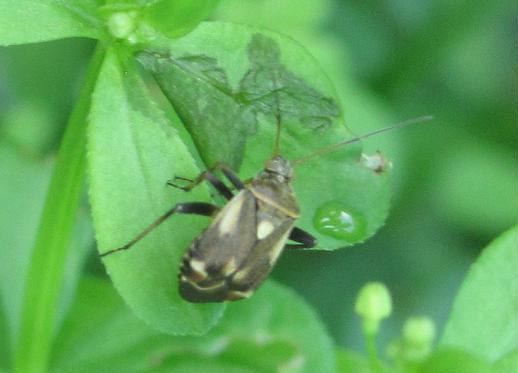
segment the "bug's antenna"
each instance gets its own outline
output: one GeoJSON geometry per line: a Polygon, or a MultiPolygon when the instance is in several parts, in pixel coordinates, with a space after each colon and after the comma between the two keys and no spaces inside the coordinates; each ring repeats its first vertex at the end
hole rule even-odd
{"type": "Polygon", "coordinates": [[[272,157],[278,156],[280,153],[280,144],[281,124],[281,116],[279,112],[279,110],[275,113],[276,123],[276,134],[273,147],[272,157]]]}
{"type": "Polygon", "coordinates": [[[341,142],[335,144],[324,148],[318,149],[312,153],[295,159],[291,160],[292,165],[296,165],[323,154],[330,153],[343,146],[360,141],[361,140],[378,134],[396,129],[402,128],[407,126],[419,123],[427,122],[433,119],[433,116],[427,115],[419,117],[400,122],[393,125],[376,130],[345,141],[341,142]]]}
{"type": "MultiPolygon", "coordinates": [[[[277,92],[274,92],[274,96],[276,105],[275,115],[276,125],[276,134],[273,146],[272,157],[277,157],[280,153],[280,146],[281,124],[281,112],[279,96],[278,96],[277,92]]],[[[277,86],[276,81],[276,79],[274,79],[275,86],[277,86]]]]}

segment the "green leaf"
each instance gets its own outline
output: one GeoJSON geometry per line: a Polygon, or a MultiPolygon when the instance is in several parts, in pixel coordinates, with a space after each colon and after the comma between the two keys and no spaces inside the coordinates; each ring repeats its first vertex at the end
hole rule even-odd
{"type": "Polygon", "coordinates": [[[518,280],[516,275],[518,262],[518,228],[516,227],[506,232],[493,241],[482,253],[477,261],[470,270],[454,302],[453,310],[447,323],[440,344],[444,346],[454,346],[465,350],[491,361],[495,361],[510,351],[517,348],[518,342],[518,280]]]}
{"type": "Polygon", "coordinates": [[[63,373],[74,372],[169,372],[244,373],[291,372],[308,373],[319,372],[334,373],[334,368],[331,342],[313,311],[288,288],[269,282],[251,299],[229,305],[227,313],[221,323],[203,337],[174,337],[159,333],[145,325],[126,308],[108,284],[98,279],[86,278],[81,285],[76,302],[57,338],[51,371],[63,373]]]}
{"type": "Polygon", "coordinates": [[[428,358],[426,362],[424,362],[418,372],[423,373],[494,373],[488,363],[482,359],[467,352],[461,350],[451,349],[444,349],[437,351],[428,358]]]}
{"type": "Polygon", "coordinates": [[[251,299],[229,305],[223,319],[207,336],[215,338],[219,335],[225,335],[235,339],[244,339],[255,343],[260,346],[268,341],[279,341],[290,345],[295,348],[296,354],[283,364],[289,372],[333,372],[335,364],[332,343],[323,326],[312,309],[305,304],[302,299],[291,290],[268,280],[251,299]]]}
{"type": "Polygon", "coordinates": [[[5,313],[10,343],[14,343],[16,330],[18,329],[25,278],[30,259],[30,254],[42,209],[51,169],[49,164],[42,164],[22,156],[17,152],[15,148],[1,141],[0,146],[0,162],[2,166],[2,179],[10,182],[3,181],[0,190],[0,201],[3,207],[0,211],[0,232],[3,243],[0,250],[0,293],[5,313]]]}
{"type": "Polygon", "coordinates": [[[187,55],[172,59],[167,56],[157,58],[149,54],[140,55],[140,59],[148,67],[153,69],[166,95],[191,134],[203,160],[208,164],[215,164],[223,160],[234,167],[240,164],[246,140],[246,134],[255,123],[254,118],[247,114],[235,101],[231,95],[227,75],[218,65],[214,58],[203,55],[187,55]],[[221,160],[223,154],[225,158],[221,160]]]}
{"type": "Polygon", "coordinates": [[[162,370],[152,372],[177,373],[198,373],[202,372],[213,373],[258,373],[260,372],[251,369],[239,367],[231,366],[233,365],[218,362],[208,361],[186,361],[174,365],[174,366],[165,368],[162,370]]]}
{"type": "MultiPolygon", "coordinates": [[[[124,245],[176,203],[192,200],[209,201],[209,195],[203,186],[188,194],[167,186],[166,182],[176,175],[191,176],[198,173],[194,161],[161,111],[157,108],[131,63],[119,61],[113,50],[106,58],[95,89],[90,117],[88,151],[90,191],[90,199],[97,241],[101,253],[124,245]]],[[[105,257],[104,262],[108,272],[119,292],[137,315],[156,328],[171,334],[202,334],[217,321],[222,311],[222,305],[197,305],[183,301],[178,294],[177,274],[181,257],[192,241],[208,222],[203,216],[174,216],[129,250],[105,257]]]]}
{"type": "Polygon", "coordinates": [[[263,27],[272,30],[282,32],[287,35],[294,36],[298,31],[297,41],[300,34],[306,33],[315,35],[315,31],[324,33],[325,31],[322,27],[322,20],[328,17],[332,0],[309,1],[291,0],[271,0],[253,1],[244,3],[240,0],[225,0],[217,9],[215,13],[216,19],[263,27]]]}
{"type": "Polygon", "coordinates": [[[493,365],[493,369],[492,373],[514,373],[518,371],[518,350],[514,350],[506,355],[500,359],[493,365]]]}
{"type": "Polygon", "coordinates": [[[103,280],[86,277],[81,282],[76,300],[61,329],[56,338],[51,366],[51,372],[100,372],[104,371],[127,372],[144,371],[143,368],[153,364],[148,355],[158,347],[154,339],[161,341],[168,337],[147,326],[126,307],[111,285],[103,280]]]}
{"type": "Polygon", "coordinates": [[[370,365],[368,361],[365,357],[351,351],[339,349],[335,353],[336,357],[337,371],[339,373],[371,373],[370,365]]]}
{"type": "MultiPolygon", "coordinates": [[[[91,93],[104,55],[103,47],[98,47],[93,55],[77,100],[71,113],[61,143],[45,198],[45,203],[41,214],[32,249],[29,253],[29,260],[24,278],[23,300],[14,356],[15,371],[46,372],[56,324],[59,324],[60,298],[67,293],[67,285],[63,285],[63,281],[66,277],[67,258],[74,257],[78,254],[68,255],[78,209],[81,199],[84,184],[87,117],[90,106],[91,93]]],[[[75,248],[76,253],[81,252],[75,248]]],[[[72,281],[77,277],[72,276],[72,281]]]]}
{"type": "MultiPolygon", "coordinates": [[[[9,362],[10,354],[10,350],[9,331],[7,327],[7,322],[5,312],[5,307],[3,303],[2,298],[0,297],[0,371],[2,371],[2,368],[8,368],[10,361],[9,362]]],[[[0,292],[0,296],[1,296],[1,291],[0,292]]]]}
{"type": "Polygon", "coordinates": [[[274,40],[258,33],[253,35],[247,48],[247,53],[250,67],[240,82],[236,99],[242,104],[250,106],[256,117],[261,114],[266,116],[277,115],[283,120],[288,121],[298,120],[300,124],[316,131],[322,131],[328,128],[340,113],[337,103],[332,97],[327,97],[311,86],[307,84],[304,80],[287,69],[280,61],[281,53],[279,46],[274,40]]]}
{"type": "MultiPolygon", "coordinates": [[[[153,50],[140,54],[139,59],[154,75],[165,94],[190,132],[204,162],[210,166],[222,161],[236,168],[241,164],[240,175],[246,180],[262,169],[265,160],[271,157],[275,138],[277,113],[281,118],[282,127],[280,152],[287,160],[305,156],[316,150],[352,137],[341,122],[339,101],[331,84],[317,63],[303,47],[286,37],[257,28],[219,22],[202,23],[196,30],[182,38],[154,46],[153,50]]],[[[312,159],[296,167],[294,188],[301,206],[302,214],[299,223],[300,227],[318,235],[320,249],[331,249],[363,241],[374,233],[383,223],[387,215],[390,197],[388,172],[375,172],[360,156],[360,145],[355,145],[312,159]],[[329,216],[334,216],[334,223],[339,225],[336,230],[324,228],[322,222],[329,216]]]]}
{"type": "Polygon", "coordinates": [[[159,0],[154,2],[149,6],[145,8],[144,19],[153,27],[159,30],[165,35],[169,37],[178,37],[190,31],[211,14],[218,4],[220,0],[159,0]]]}
{"type": "Polygon", "coordinates": [[[470,232],[476,232],[480,235],[492,236],[518,221],[518,195],[516,191],[516,178],[515,171],[517,166],[511,150],[500,146],[491,146],[485,141],[462,142],[445,157],[449,160],[443,167],[434,169],[433,180],[442,187],[435,189],[437,197],[435,203],[440,206],[443,213],[450,223],[460,227],[470,232]],[[486,175],[482,179],[480,175],[486,175]]]}
{"type": "Polygon", "coordinates": [[[250,338],[235,337],[228,345],[226,349],[220,355],[219,359],[231,366],[233,364],[242,366],[253,367],[255,372],[271,372],[278,371],[283,364],[288,364],[291,359],[296,359],[298,351],[295,346],[287,341],[281,340],[267,340],[258,342],[250,338]]]}
{"type": "Polygon", "coordinates": [[[100,0],[68,0],[64,1],[44,0],[0,0],[0,44],[5,46],[19,44],[39,42],[71,37],[83,37],[96,38],[100,37],[100,25],[96,15],[96,10],[100,3],[100,0]]]}

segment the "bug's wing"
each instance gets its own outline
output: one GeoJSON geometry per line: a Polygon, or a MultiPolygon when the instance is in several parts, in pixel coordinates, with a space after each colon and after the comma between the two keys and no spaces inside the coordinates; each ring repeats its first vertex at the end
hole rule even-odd
{"type": "MultiPolygon", "coordinates": [[[[294,219],[286,217],[277,222],[270,234],[256,242],[240,269],[233,275],[229,284],[229,293],[226,300],[237,300],[251,295],[267,277],[271,271],[282,251],[285,245],[289,235],[294,225],[294,219]]],[[[261,228],[261,221],[257,226],[261,228]]]]}
{"type": "Polygon", "coordinates": [[[211,224],[193,243],[183,258],[179,279],[180,291],[182,297],[192,302],[220,302],[227,299],[229,289],[230,279],[234,273],[242,267],[244,261],[249,255],[257,240],[256,235],[256,199],[250,191],[244,189],[227,203],[223,209],[217,214],[211,224]]]}

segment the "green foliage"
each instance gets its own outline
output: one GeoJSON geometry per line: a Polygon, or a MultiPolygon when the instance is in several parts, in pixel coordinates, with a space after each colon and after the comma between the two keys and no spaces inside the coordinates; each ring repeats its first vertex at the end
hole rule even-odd
{"type": "Polygon", "coordinates": [[[0,371],[4,371],[1,369],[3,368],[7,369],[8,362],[10,358],[10,350],[9,331],[5,312],[6,306],[5,308],[3,300],[0,304],[0,345],[1,349],[0,350],[0,371]]]}
{"type": "Polygon", "coordinates": [[[84,153],[86,126],[85,118],[90,106],[88,99],[103,54],[99,49],[92,60],[91,67],[81,93],[83,99],[79,100],[71,115],[50,183],[40,221],[30,263],[29,263],[24,284],[25,288],[21,312],[21,319],[15,353],[15,367],[19,370],[44,371],[50,348],[49,342],[52,336],[54,315],[60,290],[67,250],[75,216],[81,193],[84,171],[84,153]]]}
{"type": "Polygon", "coordinates": [[[52,361],[52,372],[100,372],[104,371],[147,372],[186,372],[201,369],[206,373],[231,372],[333,372],[334,361],[331,342],[324,329],[310,308],[289,289],[271,282],[267,284],[250,301],[228,305],[228,311],[218,325],[203,337],[173,337],[158,332],[147,326],[130,312],[110,286],[102,280],[86,278],[78,290],[79,295],[57,339],[55,352],[52,361]]]}
{"type": "Polygon", "coordinates": [[[419,370],[419,373],[436,373],[440,372],[471,373],[490,373],[493,371],[487,362],[480,358],[462,350],[448,349],[436,351],[422,366],[419,370]]]}
{"type": "Polygon", "coordinates": [[[336,350],[336,355],[337,373],[348,373],[352,372],[359,373],[369,373],[371,372],[369,364],[365,357],[359,354],[350,351],[342,350],[336,350]]]}
{"type": "MultiPolygon", "coordinates": [[[[207,200],[209,196],[206,190],[200,187],[188,195],[166,185],[166,181],[177,175],[189,175],[199,173],[191,157],[173,129],[169,125],[162,112],[155,106],[130,61],[124,61],[112,51],[105,59],[93,94],[88,137],[89,191],[96,236],[100,253],[122,246],[139,233],[151,222],[174,205],[175,201],[188,200],[207,200]]],[[[190,242],[207,223],[205,218],[182,216],[171,220],[129,251],[106,257],[104,263],[117,289],[138,315],[160,330],[173,334],[204,333],[221,315],[222,307],[218,305],[196,305],[182,301],[177,291],[178,285],[174,263],[180,263],[180,259],[190,242]]]]}
{"type": "MultiPolygon", "coordinates": [[[[156,46],[158,54],[147,52],[139,57],[146,67],[153,71],[161,87],[189,130],[203,160],[210,166],[222,161],[235,166],[241,163],[240,174],[245,179],[252,177],[272,153],[276,127],[275,116],[278,109],[282,128],[280,143],[281,154],[288,159],[294,159],[351,137],[341,122],[335,91],[319,66],[305,49],[288,38],[264,30],[225,23],[212,22],[202,24],[186,37],[156,46]]],[[[302,212],[299,222],[300,227],[316,234],[319,240],[319,248],[333,249],[365,240],[382,225],[387,215],[390,197],[388,172],[376,173],[359,160],[360,148],[353,145],[334,153],[326,154],[296,166],[294,187],[302,212]],[[314,218],[319,208],[331,202],[339,202],[342,210],[358,222],[359,229],[351,234],[341,236],[315,231],[314,218]],[[311,171],[317,164],[322,175],[326,175],[325,183],[317,180],[311,171]]]]}
{"type": "Polygon", "coordinates": [[[155,27],[165,35],[169,37],[178,37],[190,31],[202,21],[210,15],[218,4],[220,0],[160,0],[158,1],[149,1],[150,5],[144,10],[144,17],[149,24],[155,27]]]}
{"type": "Polygon", "coordinates": [[[6,335],[12,344],[16,338],[15,334],[18,328],[22,301],[23,287],[27,273],[27,269],[29,262],[29,251],[38,222],[49,178],[49,167],[39,162],[32,161],[17,154],[14,148],[3,141],[0,145],[0,161],[2,165],[2,176],[11,179],[9,186],[0,189],[2,201],[9,201],[0,212],[0,225],[2,229],[2,239],[9,250],[0,250],[0,283],[3,309],[5,310],[5,323],[8,331],[6,335]]]}
{"type": "MultiPolygon", "coordinates": [[[[340,352],[337,356],[339,368],[345,371],[359,369],[378,373],[385,372],[418,373],[453,372],[490,373],[496,371],[512,372],[507,369],[516,364],[516,351],[517,335],[516,320],[518,316],[516,297],[516,263],[518,228],[515,227],[502,235],[489,245],[469,273],[457,297],[441,341],[438,348],[432,352],[432,345],[435,332],[433,323],[428,319],[422,317],[409,319],[402,328],[401,338],[392,342],[387,348],[388,354],[394,362],[394,367],[382,363],[377,356],[375,344],[372,338],[378,334],[378,330],[363,330],[370,357],[368,361],[349,353],[340,352]]],[[[371,285],[365,287],[356,299],[365,302],[365,295],[371,285]]]]}
{"type": "Polygon", "coordinates": [[[408,317],[418,303],[437,315],[450,298],[465,265],[473,260],[474,248],[517,220],[513,137],[515,117],[507,42],[512,34],[506,28],[517,5],[509,2],[479,2],[450,5],[439,1],[423,7],[409,2],[388,2],[382,9],[375,4],[346,1],[276,0],[249,1],[226,0],[215,17],[256,25],[244,26],[222,21],[199,23],[216,9],[217,0],[18,0],[0,0],[0,45],[5,46],[70,38],[87,38],[98,43],[75,103],[71,106],[77,72],[93,41],[71,41],[0,49],[0,99],[0,235],[0,372],[220,372],[509,373],[518,370],[517,228],[508,231],[485,249],[462,285],[437,348],[433,346],[435,324],[427,317],[408,317]],[[178,201],[212,201],[208,187],[202,186],[187,194],[165,186],[174,175],[192,177],[220,160],[233,165],[244,179],[254,176],[274,150],[277,117],[281,119],[280,153],[288,159],[304,158],[314,151],[352,137],[392,121],[389,107],[412,118],[424,108],[446,125],[420,129],[418,137],[394,141],[395,135],[327,153],[296,165],[294,187],[302,212],[299,226],[317,235],[320,249],[334,249],[360,242],[373,235],[386,220],[390,196],[390,162],[372,150],[389,149],[399,183],[392,226],[372,246],[384,251],[363,250],[355,260],[353,251],[287,254],[274,275],[285,278],[311,301],[317,312],[291,290],[269,279],[251,299],[223,306],[191,304],[178,297],[176,271],[183,252],[208,223],[203,217],[174,216],[131,249],[102,260],[118,294],[103,276],[101,262],[91,248],[93,240],[84,195],[84,169],[88,170],[88,194],[99,253],[121,246],[178,201]],[[394,316],[380,327],[363,331],[366,354],[341,349],[345,336],[354,336],[347,346],[361,344],[351,323],[352,293],[375,276],[394,284],[394,316]],[[377,343],[387,346],[388,360],[384,360],[377,343]],[[361,85],[351,77],[351,70],[364,79],[361,85]],[[388,338],[407,319],[398,337],[388,338]],[[318,55],[323,67],[307,52],[306,47],[318,55]],[[383,171],[372,166],[373,162],[387,165],[383,171]],[[52,157],[61,138],[57,159],[52,157]],[[284,34],[297,37],[303,47],[284,34]],[[488,132],[488,123],[500,124],[488,132]]]}
{"type": "Polygon", "coordinates": [[[44,0],[0,0],[0,7],[0,45],[8,46],[17,44],[32,43],[71,37],[87,37],[96,38],[100,36],[98,28],[101,23],[94,14],[101,1],[95,0],[68,0],[64,1],[44,0]]]}
{"type": "Polygon", "coordinates": [[[518,347],[518,279],[516,275],[518,268],[518,228],[515,227],[502,235],[486,248],[476,263],[471,269],[455,301],[451,316],[446,326],[440,345],[460,348],[482,357],[492,362],[518,347]]]}
{"type": "Polygon", "coordinates": [[[513,164],[507,160],[507,152],[499,147],[483,143],[460,145],[450,152],[448,165],[438,171],[436,176],[442,187],[436,191],[438,203],[444,206],[445,213],[453,223],[462,226],[466,229],[481,232],[492,232],[514,221],[518,221],[518,212],[516,208],[518,204],[518,197],[515,186],[516,176],[516,170],[513,164]],[[459,188],[459,184],[470,186],[465,188],[459,188]],[[484,203],[473,203],[473,201],[484,201],[484,203]],[[492,191],[488,196],[487,191],[492,191]],[[483,179],[479,175],[484,175],[483,179]]]}
{"type": "Polygon", "coordinates": [[[493,366],[493,373],[503,373],[516,372],[518,369],[518,350],[514,350],[504,356],[496,362],[493,366]]]}
{"type": "MultiPolygon", "coordinates": [[[[0,162],[2,166],[2,177],[8,178],[11,182],[7,187],[0,189],[0,199],[5,202],[0,214],[0,223],[3,243],[8,250],[0,250],[0,290],[2,309],[5,316],[0,323],[0,335],[6,343],[0,345],[12,347],[17,339],[21,313],[23,290],[30,261],[30,245],[34,239],[33,235],[36,230],[43,205],[44,197],[49,184],[50,168],[48,163],[33,159],[16,151],[15,147],[4,141],[0,141],[0,162]]],[[[62,319],[75,295],[75,286],[81,273],[81,266],[85,259],[90,238],[92,233],[86,211],[80,211],[75,222],[69,247],[75,247],[67,253],[63,283],[59,295],[55,318],[57,325],[61,324],[62,319]]],[[[2,348],[3,353],[7,352],[2,348]]]]}

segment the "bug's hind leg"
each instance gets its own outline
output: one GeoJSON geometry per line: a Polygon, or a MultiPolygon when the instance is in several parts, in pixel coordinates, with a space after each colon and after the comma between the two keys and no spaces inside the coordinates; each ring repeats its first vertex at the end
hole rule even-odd
{"type": "Polygon", "coordinates": [[[295,227],[291,232],[289,238],[291,240],[297,242],[297,244],[286,244],[285,247],[287,249],[301,249],[312,248],[316,246],[317,242],[316,238],[307,232],[299,228],[295,227]]]}
{"type": "Polygon", "coordinates": [[[147,227],[133,239],[123,246],[100,254],[101,257],[109,255],[119,251],[126,250],[130,248],[175,213],[188,214],[194,214],[206,216],[211,216],[220,209],[216,206],[208,203],[200,202],[190,202],[186,203],[181,203],[177,204],[162,215],[147,227]]]}
{"type": "Polygon", "coordinates": [[[233,172],[231,168],[223,164],[219,164],[209,170],[204,171],[197,177],[194,180],[182,177],[176,176],[173,180],[168,182],[167,184],[174,187],[185,191],[189,191],[191,190],[202,182],[206,180],[223,196],[229,201],[233,196],[232,192],[218,177],[213,174],[212,170],[221,170],[224,175],[236,189],[240,190],[245,187],[237,175],[233,172]],[[174,182],[180,180],[187,181],[187,185],[181,186],[174,182]]]}

